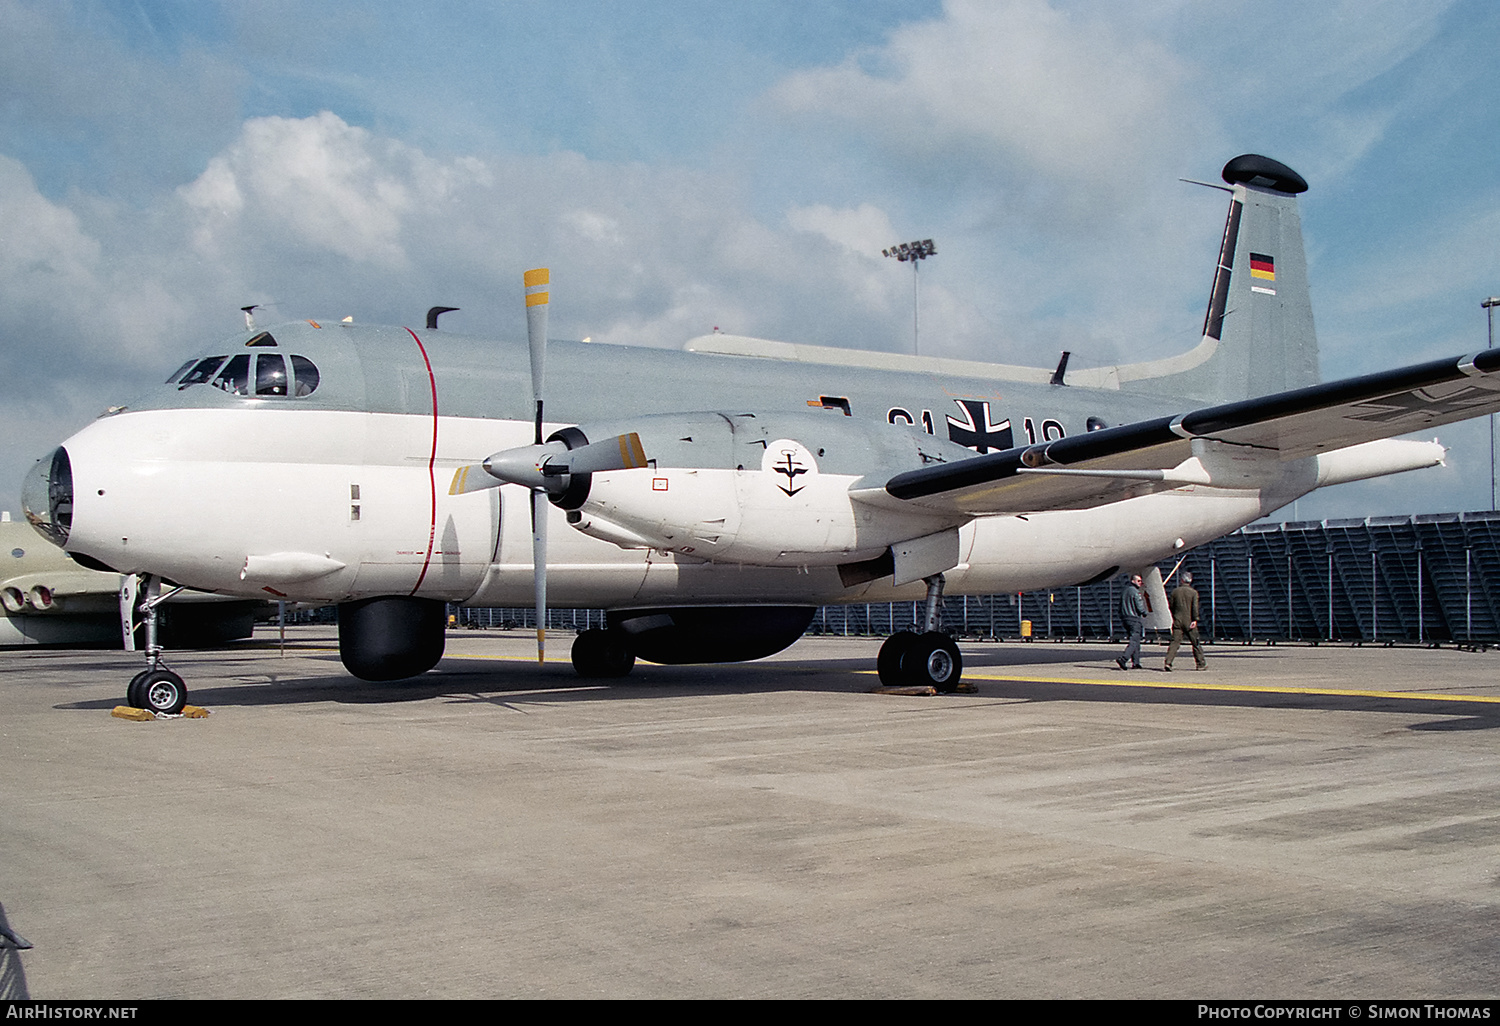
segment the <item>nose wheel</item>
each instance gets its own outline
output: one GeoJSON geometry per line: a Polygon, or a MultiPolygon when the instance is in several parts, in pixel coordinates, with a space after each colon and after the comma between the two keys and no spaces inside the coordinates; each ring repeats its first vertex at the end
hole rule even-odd
{"type": "Polygon", "coordinates": [[[127,688],[127,701],[130,706],[161,714],[179,714],[186,705],[187,690],[181,677],[172,671],[162,668],[140,672],[134,677],[127,688]]]}
{"type": "MultiPolygon", "coordinates": [[[[184,589],[179,586],[162,595],[160,577],[146,574],[144,581],[145,598],[139,604],[145,621],[147,668],[134,676],[127,686],[126,699],[129,706],[169,715],[180,713],[187,703],[187,689],[181,677],[161,664],[163,648],[158,644],[157,608],[164,601],[184,589]]],[[[125,623],[126,649],[134,650],[134,632],[135,591],[132,580],[122,591],[122,610],[128,617],[125,623]]]]}

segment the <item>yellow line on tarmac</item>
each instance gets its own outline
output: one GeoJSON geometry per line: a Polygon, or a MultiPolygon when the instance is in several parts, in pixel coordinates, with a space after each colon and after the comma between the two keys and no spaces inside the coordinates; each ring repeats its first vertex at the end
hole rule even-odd
{"type": "MultiPolygon", "coordinates": [[[[1066,684],[1130,688],[1240,693],[1288,694],[1331,697],[1357,697],[1411,700],[1500,704],[1500,696],[1486,696],[1423,692],[1297,687],[1272,685],[1192,683],[1185,681],[1149,681],[1134,679],[1056,677],[1036,675],[1014,675],[985,673],[966,670],[962,679],[969,681],[1066,684]]],[[[523,663],[535,663],[531,657],[467,653],[446,653],[444,659],[479,659],[523,663]]],[[[563,663],[571,660],[549,659],[549,663],[563,663]]],[[[876,671],[857,671],[871,675],[876,671]]]]}
{"type": "Polygon", "coordinates": [[[1115,687],[1222,692],[1242,692],[1307,695],[1333,697],[1362,697],[1433,701],[1500,703],[1500,696],[1482,696],[1419,692],[1297,687],[1247,684],[1243,685],[1110,679],[1094,679],[1051,677],[1035,675],[1007,675],[978,673],[966,670],[964,680],[983,680],[1003,682],[1054,683],[1115,687]]]}

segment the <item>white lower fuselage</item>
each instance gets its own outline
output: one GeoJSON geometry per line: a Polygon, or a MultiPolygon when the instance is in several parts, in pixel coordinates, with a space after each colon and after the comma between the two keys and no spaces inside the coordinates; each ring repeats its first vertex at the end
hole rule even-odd
{"type": "MultiPolygon", "coordinates": [[[[124,572],[156,573],[183,585],[226,594],[334,602],[384,595],[407,595],[482,606],[527,606],[534,595],[528,493],[514,485],[465,495],[447,494],[454,469],[497,450],[530,442],[531,425],[513,421],[449,418],[434,418],[394,414],[253,408],[141,411],[102,418],[69,440],[75,499],[70,546],[124,572]]],[[[1114,567],[1138,567],[1231,531],[1316,486],[1316,467],[1298,466],[1273,488],[1233,489],[1191,486],[1084,510],[983,518],[961,527],[959,566],[947,573],[948,594],[986,594],[1072,585],[1114,567]]],[[[603,607],[761,602],[815,604],[911,599],[924,593],[921,582],[896,589],[889,577],[846,589],[831,560],[765,566],[650,548],[624,548],[568,528],[562,510],[551,509],[549,592],[553,605],[603,607]]],[[[621,472],[665,479],[688,474],[763,474],[763,470],[646,470],[621,472]]],[[[855,542],[853,526],[832,522],[830,538],[845,530],[855,542]]]]}

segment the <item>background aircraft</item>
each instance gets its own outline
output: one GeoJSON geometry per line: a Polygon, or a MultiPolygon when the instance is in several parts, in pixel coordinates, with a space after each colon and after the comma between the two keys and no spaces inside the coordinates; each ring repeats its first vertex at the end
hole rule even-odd
{"type": "MultiPolygon", "coordinates": [[[[6,511],[0,514],[0,631],[0,646],[45,645],[71,645],[119,648],[124,642],[121,601],[123,575],[84,567],[23,521],[14,521],[6,511]]],[[[255,613],[267,606],[264,601],[234,599],[185,590],[163,608],[162,641],[172,647],[212,646],[251,636],[255,613]]],[[[139,616],[132,618],[138,635],[142,625],[139,616]]]]}
{"type": "MultiPolygon", "coordinates": [[[[881,679],[956,687],[962,656],[934,626],[944,592],[989,593],[1077,584],[1149,564],[1253,521],[1317,487],[1440,464],[1442,446],[1390,437],[1500,409],[1500,354],[1489,352],[1321,385],[1296,198],[1308,186],[1291,168],[1251,154],[1224,166],[1230,205],[1200,344],[1177,357],[1075,373],[837,350],[710,336],[679,352],[545,341],[546,273],[528,274],[529,360],[518,346],[437,331],[308,321],[241,333],[182,365],[157,391],[105,415],[39,462],[25,484],[25,507],[32,524],[89,565],[145,575],[149,606],[166,580],[214,592],[340,603],[340,651],[347,669],[365,679],[396,679],[426,671],[442,656],[445,602],[513,606],[529,597],[608,609],[608,629],[580,634],[572,655],[581,674],[626,674],[637,656],[662,663],[757,658],[793,643],[820,604],[926,597],[925,630],[895,634],[880,651],[881,679]]],[[[162,711],[181,707],[186,692],[153,643],[128,699],[162,711]]]]}

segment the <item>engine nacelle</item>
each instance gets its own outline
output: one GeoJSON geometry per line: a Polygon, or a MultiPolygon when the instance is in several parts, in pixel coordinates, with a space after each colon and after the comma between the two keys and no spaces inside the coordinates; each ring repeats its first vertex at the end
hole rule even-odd
{"type": "Polygon", "coordinates": [[[649,461],[648,468],[592,474],[585,493],[572,489],[570,522],[584,533],[628,547],[648,546],[712,561],[769,566],[834,565],[878,557],[893,543],[933,533],[961,522],[929,511],[911,513],[854,502],[849,489],[863,478],[881,482],[895,473],[932,463],[972,457],[972,451],[905,427],[857,423],[831,413],[770,415],[703,413],[638,418],[628,422],[584,426],[582,434],[594,439],[629,431],[638,433],[649,461]]]}
{"type": "Polygon", "coordinates": [[[341,660],[350,673],[366,681],[389,681],[415,676],[433,668],[442,656],[445,645],[446,606],[440,601],[401,596],[389,596],[344,603],[339,606],[338,627],[341,660]]]}

